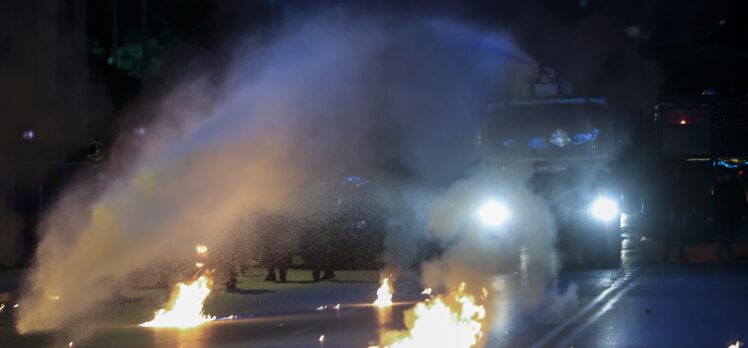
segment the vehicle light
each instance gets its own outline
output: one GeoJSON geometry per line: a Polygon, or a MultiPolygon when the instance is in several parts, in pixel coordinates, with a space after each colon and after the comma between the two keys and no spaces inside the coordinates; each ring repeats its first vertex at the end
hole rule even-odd
{"type": "Polygon", "coordinates": [[[495,227],[500,226],[509,218],[509,212],[504,205],[497,201],[493,200],[489,200],[481,205],[478,210],[478,214],[480,218],[482,223],[487,226],[495,227]]]}
{"type": "Polygon", "coordinates": [[[608,222],[618,216],[619,212],[619,208],[617,204],[614,200],[607,198],[598,198],[591,206],[590,213],[596,218],[603,221],[608,222]]]}

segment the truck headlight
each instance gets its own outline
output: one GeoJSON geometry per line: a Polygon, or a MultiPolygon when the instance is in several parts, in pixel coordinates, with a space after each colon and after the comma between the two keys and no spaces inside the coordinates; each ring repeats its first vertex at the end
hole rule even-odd
{"type": "Polygon", "coordinates": [[[494,200],[491,200],[484,203],[480,206],[478,210],[478,214],[482,223],[487,226],[495,227],[503,225],[509,217],[509,212],[504,205],[499,202],[494,200]]]}
{"type": "Polygon", "coordinates": [[[601,221],[608,222],[618,216],[619,212],[619,208],[617,204],[614,200],[608,198],[602,197],[604,198],[599,198],[591,205],[591,209],[590,211],[593,216],[601,221]]]}

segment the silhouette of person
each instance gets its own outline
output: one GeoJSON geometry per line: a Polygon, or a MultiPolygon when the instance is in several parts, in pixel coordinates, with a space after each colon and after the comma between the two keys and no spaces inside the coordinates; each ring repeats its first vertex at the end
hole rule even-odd
{"type": "Polygon", "coordinates": [[[670,257],[670,251],[674,243],[678,248],[678,260],[685,260],[686,258],[684,251],[684,241],[685,237],[688,232],[689,221],[689,216],[693,207],[688,185],[686,185],[681,166],[674,166],[671,170],[666,183],[667,190],[666,194],[667,210],[667,228],[664,234],[664,249],[663,260],[667,261],[670,257]]]}
{"type": "Polygon", "coordinates": [[[741,182],[734,177],[733,172],[725,171],[723,175],[719,177],[714,189],[714,215],[716,228],[719,239],[719,244],[715,252],[716,258],[722,258],[724,251],[727,251],[727,256],[731,258],[733,254],[732,243],[739,229],[741,217],[743,216],[746,208],[745,190],[741,182]]]}

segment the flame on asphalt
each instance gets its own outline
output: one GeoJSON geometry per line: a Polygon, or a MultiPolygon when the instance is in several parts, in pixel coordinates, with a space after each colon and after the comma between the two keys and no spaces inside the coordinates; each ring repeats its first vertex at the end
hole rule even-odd
{"type": "Polygon", "coordinates": [[[446,296],[436,296],[431,301],[418,303],[406,316],[406,323],[407,331],[393,331],[385,333],[382,338],[382,348],[440,347],[470,348],[478,345],[483,336],[484,322],[486,314],[484,306],[477,304],[474,296],[465,293],[465,286],[463,282],[458,291],[446,296]]]}
{"type": "Polygon", "coordinates": [[[390,279],[391,278],[387,277],[382,280],[382,285],[378,288],[377,293],[377,299],[373,303],[374,306],[381,308],[388,307],[392,306],[393,289],[390,283],[390,279]]]}
{"type": "Polygon", "coordinates": [[[139,325],[144,327],[167,328],[191,328],[216,319],[203,313],[203,306],[204,302],[211,290],[210,288],[212,281],[208,275],[203,275],[191,283],[178,283],[168,303],[165,307],[155,312],[153,319],[139,325]]]}
{"type": "MultiPolygon", "coordinates": [[[[196,327],[204,323],[215,320],[217,317],[205,315],[203,312],[204,303],[211,291],[212,279],[209,271],[204,271],[202,275],[191,282],[179,282],[175,287],[168,302],[164,307],[155,312],[152,320],[139,324],[143,327],[166,328],[181,328],[183,329],[196,327]]],[[[198,255],[204,255],[207,251],[207,247],[203,245],[198,244],[195,249],[198,255]]],[[[197,267],[202,267],[202,263],[199,262],[195,265],[201,264],[197,267]]]]}

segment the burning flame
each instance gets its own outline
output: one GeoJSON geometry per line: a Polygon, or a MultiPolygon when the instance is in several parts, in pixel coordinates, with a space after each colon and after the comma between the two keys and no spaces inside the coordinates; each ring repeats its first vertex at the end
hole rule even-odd
{"type": "Polygon", "coordinates": [[[373,303],[374,306],[382,308],[392,306],[393,302],[392,301],[393,291],[392,286],[389,281],[389,277],[387,277],[382,280],[382,285],[378,288],[377,293],[377,299],[373,303]]]}
{"type": "MultiPolygon", "coordinates": [[[[147,327],[192,328],[217,318],[203,314],[203,306],[205,301],[211,290],[212,280],[210,277],[210,271],[201,271],[203,275],[189,283],[181,282],[177,284],[167,304],[166,308],[160,309],[154,313],[154,318],[150,321],[140,324],[140,326],[147,327]]],[[[208,249],[205,245],[199,244],[194,248],[198,256],[207,254],[208,249]]],[[[203,267],[203,262],[196,262],[195,266],[199,268],[203,267]]]]}
{"type": "Polygon", "coordinates": [[[458,291],[448,296],[439,296],[434,298],[429,302],[420,302],[412,309],[413,321],[405,324],[410,328],[408,332],[391,332],[384,337],[385,344],[383,348],[436,347],[473,347],[477,345],[483,336],[483,321],[486,315],[484,306],[476,304],[476,297],[464,293],[465,284],[463,283],[458,291]]]}
{"type": "Polygon", "coordinates": [[[147,327],[154,327],[189,328],[198,326],[206,322],[214,320],[215,317],[205,315],[202,310],[204,302],[211,290],[210,286],[212,282],[208,274],[204,274],[194,281],[190,283],[186,284],[182,282],[178,283],[166,307],[155,312],[153,320],[140,324],[140,326],[147,327]]]}
{"type": "Polygon", "coordinates": [[[727,348],[739,348],[743,346],[741,342],[739,340],[737,341],[733,344],[729,345],[729,347],[727,348]]]}

